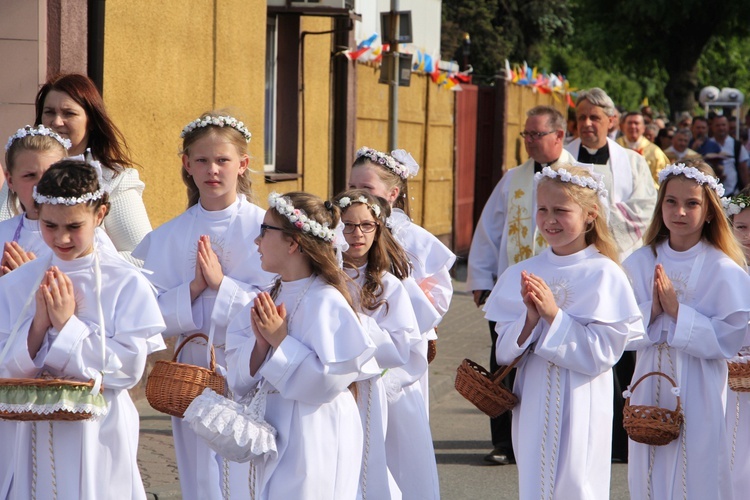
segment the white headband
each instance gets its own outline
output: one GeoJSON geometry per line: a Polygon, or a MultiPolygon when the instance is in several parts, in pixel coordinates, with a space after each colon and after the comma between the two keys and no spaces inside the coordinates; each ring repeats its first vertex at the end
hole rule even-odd
{"type": "Polygon", "coordinates": [[[35,202],[39,204],[61,205],[72,206],[79,204],[88,203],[100,199],[105,193],[109,192],[104,183],[101,162],[92,159],[90,148],[86,150],[86,156],[83,154],[64,159],[67,161],[80,161],[85,163],[97,172],[97,178],[99,185],[99,189],[93,192],[85,193],[79,197],[70,197],[48,196],[42,195],[37,192],[37,186],[33,186],[32,195],[35,202]]]}
{"type": "Polygon", "coordinates": [[[365,205],[372,210],[375,214],[378,219],[381,215],[381,207],[377,203],[369,204],[367,200],[363,195],[353,200],[349,197],[342,197],[338,203],[339,207],[343,209],[355,203],[360,203],[365,205]]]}
{"type": "Polygon", "coordinates": [[[290,199],[276,192],[269,193],[268,202],[270,207],[276,210],[279,214],[284,216],[294,225],[303,232],[311,234],[327,242],[333,242],[335,235],[334,230],[328,227],[328,223],[322,224],[307,216],[304,210],[295,208],[290,199]]]}
{"type": "Polygon", "coordinates": [[[723,196],[725,192],[725,189],[718,179],[710,175],[705,174],[694,167],[688,167],[683,163],[677,163],[668,165],[658,173],[659,185],[663,184],[667,177],[671,175],[681,175],[694,180],[700,185],[707,184],[710,188],[716,192],[719,197],[723,196]]]}
{"type": "Polygon", "coordinates": [[[356,159],[364,156],[374,163],[384,166],[398,175],[403,179],[407,179],[410,177],[416,176],[419,170],[419,165],[409,153],[402,149],[392,151],[391,155],[366,147],[361,147],[356,153],[356,159]]]}
{"type": "Polygon", "coordinates": [[[42,125],[35,127],[28,125],[17,130],[16,133],[9,137],[4,150],[7,152],[15,141],[28,136],[45,136],[53,138],[63,146],[67,151],[71,146],[71,140],[63,138],[52,130],[42,125]]]}
{"type": "Polygon", "coordinates": [[[199,118],[191,122],[185,126],[180,135],[181,138],[183,138],[195,129],[211,126],[223,127],[227,126],[236,130],[243,135],[245,141],[249,143],[251,139],[251,134],[245,126],[244,123],[231,116],[206,116],[208,117],[199,118]]]}

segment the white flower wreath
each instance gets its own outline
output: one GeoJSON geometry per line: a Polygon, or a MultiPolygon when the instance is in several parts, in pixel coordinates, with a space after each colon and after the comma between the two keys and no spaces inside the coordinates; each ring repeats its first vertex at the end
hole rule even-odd
{"type": "Polygon", "coordinates": [[[381,215],[381,207],[377,203],[369,204],[367,200],[363,195],[358,198],[353,200],[348,197],[342,197],[339,201],[339,207],[343,209],[355,203],[360,203],[365,205],[372,210],[375,214],[378,219],[381,215]]]}
{"type": "Polygon", "coordinates": [[[191,122],[185,126],[180,135],[181,138],[183,138],[192,131],[198,128],[202,128],[207,126],[230,127],[236,130],[243,135],[245,141],[249,143],[251,139],[251,134],[245,126],[244,123],[231,116],[206,116],[208,117],[199,118],[191,122]]]}
{"type": "Polygon", "coordinates": [[[361,147],[356,154],[356,159],[364,156],[374,163],[381,165],[393,171],[403,179],[407,179],[416,175],[419,170],[419,166],[412,156],[403,149],[395,150],[389,155],[371,148],[365,147],[361,147]]]}
{"type": "Polygon", "coordinates": [[[564,168],[559,168],[555,170],[548,166],[547,166],[542,169],[542,171],[535,174],[534,178],[537,182],[543,178],[546,177],[553,179],[558,178],[562,181],[574,184],[586,188],[594,190],[600,198],[606,198],[608,193],[602,180],[598,180],[593,177],[595,174],[593,173],[589,176],[572,175],[564,168]]]}
{"type": "Polygon", "coordinates": [[[701,185],[706,184],[717,193],[720,198],[726,193],[724,188],[717,178],[710,175],[705,174],[694,167],[688,167],[683,163],[678,163],[676,164],[671,164],[658,172],[659,185],[663,184],[667,177],[671,175],[681,175],[694,180],[701,185]]]}
{"type": "Polygon", "coordinates": [[[296,227],[302,231],[313,235],[327,242],[332,242],[335,237],[335,231],[328,227],[328,223],[321,224],[313,219],[308,217],[304,210],[295,208],[290,199],[276,192],[269,193],[268,201],[269,206],[285,217],[296,227]]]}
{"type": "Polygon", "coordinates": [[[52,130],[42,125],[35,127],[28,125],[17,130],[16,133],[9,137],[4,150],[7,152],[15,141],[28,136],[47,136],[52,138],[59,142],[67,151],[71,146],[71,140],[63,138],[58,134],[52,130]]]}
{"type": "Polygon", "coordinates": [[[738,214],[750,206],[750,196],[740,194],[733,197],[725,197],[721,199],[723,207],[727,217],[730,217],[738,214]]]}

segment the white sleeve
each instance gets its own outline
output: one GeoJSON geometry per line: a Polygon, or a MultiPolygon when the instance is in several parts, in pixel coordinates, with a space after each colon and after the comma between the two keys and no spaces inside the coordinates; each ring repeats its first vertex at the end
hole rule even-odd
{"type": "Polygon", "coordinates": [[[743,345],[748,326],[749,316],[747,312],[741,311],[731,314],[723,319],[709,318],[687,305],[680,303],[677,320],[674,331],[669,334],[668,341],[669,345],[694,357],[704,359],[728,359],[735,356],[743,345]]]}
{"type": "Polygon", "coordinates": [[[103,227],[122,257],[135,265],[142,266],[142,262],[132,257],[131,252],[152,229],[142,197],[142,193],[145,185],[139,178],[138,171],[130,167],[120,172],[113,182],[114,187],[110,197],[110,210],[103,223],[103,227]]]}
{"type": "Polygon", "coordinates": [[[626,321],[608,324],[596,322],[591,322],[585,325],[578,322],[564,311],[560,309],[549,328],[543,328],[535,347],[535,354],[540,356],[566,369],[590,376],[596,376],[609,370],[622,356],[630,331],[630,323],[626,321]]]}
{"type": "Polygon", "coordinates": [[[256,372],[255,376],[250,375],[250,361],[252,352],[255,346],[256,340],[250,321],[250,314],[252,303],[248,303],[245,307],[234,316],[227,329],[225,354],[226,358],[227,380],[230,389],[236,396],[242,396],[250,392],[261,379],[260,371],[256,372]]]}
{"type": "Polygon", "coordinates": [[[204,321],[200,295],[195,301],[191,303],[190,296],[190,283],[188,282],[168,290],[163,290],[157,287],[158,293],[158,303],[163,317],[166,324],[166,329],[163,334],[165,338],[179,335],[185,332],[193,331],[201,329],[204,321]]]}
{"type": "Polygon", "coordinates": [[[504,187],[510,175],[506,174],[495,187],[485,205],[474,232],[468,258],[466,289],[470,291],[477,290],[492,290],[497,277],[498,267],[498,260],[505,224],[505,216],[506,202],[504,194],[504,187]]]}

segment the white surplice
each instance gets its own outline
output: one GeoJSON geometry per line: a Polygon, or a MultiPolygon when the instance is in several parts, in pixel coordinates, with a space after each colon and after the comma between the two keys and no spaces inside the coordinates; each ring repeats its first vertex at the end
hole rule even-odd
{"type": "MultiPolygon", "coordinates": [[[[509,225],[511,218],[508,213],[510,202],[513,196],[510,192],[514,177],[521,174],[525,170],[534,171],[534,159],[528,161],[506,172],[495,187],[485,205],[474,232],[468,259],[466,289],[470,291],[477,290],[492,290],[496,280],[511,263],[508,258],[508,245],[509,225]]],[[[532,183],[527,187],[533,199],[531,204],[532,209],[529,215],[528,227],[533,236],[536,228],[535,216],[536,212],[536,185],[532,183]]],[[[568,151],[562,150],[560,157],[553,165],[569,163],[575,163],[575,159],[568,151]]]]}
{"type": "MultiPolygon", "coordinates": [[[[138,444],[139,416],[127,390],[135,386],[142,376],[148,353],[165,348],[161,335],[164,325],[152,287],[137,269],[110,250],[100,249],[99,254],[102,279],[101,301],[106,332],[106,363],[102,384],[109,409],[107,415],[98,419],[79,422],[24,422],[19,424],[16,438],[13,498],[26,500],[32,497],[32,456],[36,464],[36,498],[57,498],[92,499],[143,499],[145,494],[136,460],[138,444]],[[36,447],[32,447],[32,434],[36,435],[36,447]]],[[[71,261],[63,261],[56,258],[34,260],[2,278],[0,289],[0,349],[8,340],[10,332],[28,297],[35,292],[35,285],[50,265],[56,266],[70,278],[75,289],[76,311],[61,331],[51,328],[34,360],[29,355],[26,335],[34,315],[35,302],[31,301],[20,327],[18,336],[0,370],[0,376],[8,378],[33,378],[45,371],[55,376],[87,381],[102,370],[101,337],[95,288],[94,253],[71,261]]]]}
{"type": "MultiPolygon", "coordinates": [[[[149,233],[133,252],[133,256],[143,260],[147,275],[158,291],[159,304],[167,326],[164,337],[178,336],[176,347],[190,334],[199,332],[211,337],[215,348],[217,367],[223,375],[226,365],[224,351],[226,328],[232,317],[256,296],[258,290],[267,288],[272,282],[274,276],[262,270],[255,240],[258,235],[265,211],[239,195],[236,202],[224,210],[208,212],[198,203],[179,216],[149,233]],[[201,235],[208,235],[225,275],[218,291],[207,289],[191,303],[190,294],[190,282],[194,279],[198,240],[201,235]]],[[[183,499],[190,500],[221,499],[223,495],[225,466],[229,473],[229,492],[232,497],[246,498],[249,494],[248,484],[249,464],[226,463],[196,435],[181,418],[172,417],[172,426],[183,499]]],[[[204,367],[209,367],[208,350],[205,342],[192,341],[181,350],[178,361],[204,367]]]]}
{"type": "MultiPolygon", "coordinates": [[[[391,490],[390,498],[413,498],[418,495],[424,498],[439,498],[439,487],[434,453],[428,419],[423,409],[423,398],[416,382],[427,368],[426,358],[422,351],[426,343],[421,333],[408,291],[398,279],[389,273],[382,275],[383,288],[378,300],[385,300],[388,306],[382,305],[372,311],[366,309],[362,310],[369,321],[363,321],[378,348],[375,357],[381,368],[387,368],[383,377],[378,377],[378,385],[383,387],[388,400],[383,410],[382,435],[371,435],[370,446],[371,451],[375,439],[381,440],[377,451],[383,454],[376,459],[383,460],[398,486],[391,490]],[[392,340],[390,344],[377,339],[385,335],[392,340]]],[[[404,281],[413,285],[425,306],[436,312],[412,278],[404,281]]],[[[383,493],[370,489],[368,480],[367,496],[374,498],[389,498],[383,493]]],[[[364,282],[364,266],[357,275],[351,271],[360,287],[364,282]]],[[[371,452],[370,463],[376,458],[371,452]]]]}
{"type": "MultiPolygon", "coordinates": [[[[726,360],[736,355],[743,343],[750,315],[750,277],[726,255],[708,243],[702,241],[685,252],[676,252],[665,241],[658,245],[656,256],[650,247],[639,249],[623,264],[630,277],[648,330],[648,336],[627,347],[638,351],[633,381],[650,371],[660,371],[672,377],[678,384],[685,421],[681,435],[669,444],[656,447],[629,441],[629,487],[632,498],[682,499],[686,493],[688,499],[733,499],[729,471],[729,454],[724,411],[727,391],[727,371],[726,360]],[[654,267],[660,262],[673,284],[679,303],[679,313],[676,321],[665,313],[651,319],[654,267]],[[653,494],[647,493],[650,483],[653,494]]],[[[671,384],[661,377],[650,377],[634,389],[630,404],[674,407],[676,403],[671,384]]]]}
{"type": "Polygon", "coordinates": [[[484,308],[487,320],[496,321],[498,337],[496,355],[499,365],[507,365],[528,350],[519,364],[513,391],[521,401],[513,410],[513,446],[518,467],[521,499],[539,498],[601,500],[609,497],[612,418],[613,367],[623,353],[628,338],[643,336],[641,316],[626,275],[618,265],[603,255],[593,246],[568,256],[558,256],[550,249],[510,267],[501,275],[484,308]],[[521,271],[527,271],[541,277],[552,290],[559,310],[551,325],[541,318],[526,342],[518,347],[517,341],[525,322],[527,312],[520,293],[521,271]]]}
{"type": "MultiPolygon", "coordinates": [[[[448,310],[452,298],[453,290],[450,271],[457,257],[435,236],[420,226],[413,223],[406,213],[399,209],[393,209],[391,215],[388,219],[388,225],[394,237],[403,248],[407,254],[413,267],[412,276],[437,311],[443,316],[448,310]]],[[[421,391],[424,398],[425,411],[429,416],[429,390],[428,371],[426,370],[420,380],[421,391]]],[[[427,340],[436,340],[437,336],[434,328],[423,332],[427,340]]],[[[427,348],[426,342],[424,346],[425,354],[427,348]]]]}
{"type": "MultiPolygon", "coordinates": [[[[610,157],[606,165],[594,165],[595,171],[603,175],[610,202],[608,224],[619,250],[619,256],[621,261],[642,246],[642,237],[651,220],[655,207],[657,196],[649,166],[644,157],[632,150],[624,148],[611,139],[607,139],[610,157]]],[[[576,139],[564,148],[577,159],[582,146],[580,139],[576,139]]]]}
{"type": "Polygon", "coordinates": [[[288,334],[276,349],[272,349],[255,375],[250,374],[250,358],[256,341],[250,320],[251,303],[235,316],[227,331],[228,384],[237,398],[251,392],[263,378],[272,388],[268,395],[265,420],[276,429],[278,456],[255,465],[255,499],[274,499],[292,498],[353,499],[357,497],[363,449],[363,432],[357,402],[348,387],[354,382],[380,373],[373,358],[375,347],[354,311],[339,292],[314,275],[308,278],[290,282],[283,282],[275,301],[277,305],[287,304],[288,334]]]}

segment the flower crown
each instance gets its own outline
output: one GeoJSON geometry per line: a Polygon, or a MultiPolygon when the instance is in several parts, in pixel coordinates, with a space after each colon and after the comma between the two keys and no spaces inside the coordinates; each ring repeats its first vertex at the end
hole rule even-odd
{"type": "Polygon", "coordinates": [[[694,180],[701,185],[706,184],[717,193],[720,198],[726,193],[724,188],[717,178],[706,174],[693,167],[688,167],[683,163],[677,163],[668,165],[658,173],[659,185],[663,184],[667,177],[671,175],[681,175],[694,180]]]}
{"type": "Polygon", "coordinates": [[[327,222],[322,224],[307,216],[304,210],[295,208],[290,199],[276,192],[269,193],[268,201],[269,206],[285,217],[294,225],[303,232],[311,234],[327,242],[332,242],[335,237],[335,231],[329,227],[327,222]]]}
{"type": "Polygon", "coordinates": [[[407,179],[410,177],[416,176],[419,170],[419,166],[410,154],[402,149],[392,151],[391,155],[366,147],[361,147],[356,153],[357,159],[363,156],[367,158],[374,163],[381,165],[389,169],[398,175],[403,179],[407,179]]]}
{"type": "Polygon", "coordinates": [[[4,150],[7,152],[15,141],[28,136],[47,136],[53,138],[63,146],[66,150],[71,148],[71,140],[63,138],[58,134],[52,130],[42,125],[35,127],[28,125],[17,130],[16,133],[9,137],[4,150]]]}
{"type": "Polygon", "coordinates": [[[62,205],[71,206],[88,203],[100,199],[108,190],[104,184],[101,163],[97,161],[93,160],[90,149],[86,149],[86,156],[83,154],[68,158],[67,160],[75,160],[84,162],[96,172],[99,188],[93,192],[85,193],[79,197],[46,196],[38,193],[37,186],[33,186],[32,195],[34,201],[38,204],[62,205]]]}
{"type": "Polygon", "coordinates": [[[381,215],[381,207],[377,203],[369,204],[367,199],[363,195],[353,200],[349,197],[342,197],[338,203],[339,207],[343,209],[355,203],[360,203],[365,205],[372,210],[375,214],[378,219],[381,215]]]}
{"type": "Polygon", "coordinates": [[[207,126],[212,126],[223,127],[227,126],[236,130],[243,135],[245,141],[249,143],[251,139],[251,134],[245,126],[244,123],[231,116],[206,116],[195,120],[186,125],[181,132],[180,137],[183,138],[192,131],[199,128],[203,128],[207,126]]]}
{"type": "Polygon", "coordinates": [[[750,196],[742,194],[739,194],[733,197],[725,197],[721,199],[722,205],[727,217],[730,217],[738,214],[750,206],[750,196]]]}
{"type": "Polygon", "coordinates": [[[565,168],[559,168],[555,170],[547,166],[533,176],[537,182],[544,177],[548,177],[552,179],[559,178],[562,182],[568,182],[586,188],[594,190],[598,197],[606,199],[608,195],[604,182],[600,179],[594,178],[595,173],[592,172],[590,176],[571,175],[565,168]]]}

